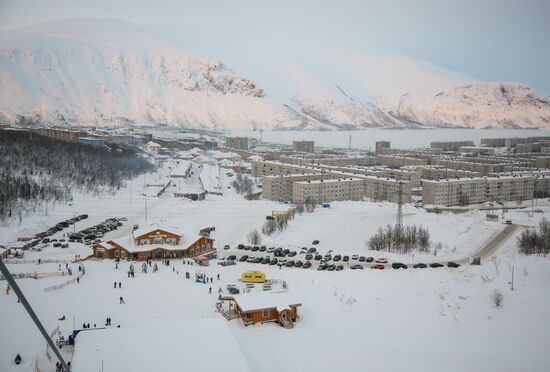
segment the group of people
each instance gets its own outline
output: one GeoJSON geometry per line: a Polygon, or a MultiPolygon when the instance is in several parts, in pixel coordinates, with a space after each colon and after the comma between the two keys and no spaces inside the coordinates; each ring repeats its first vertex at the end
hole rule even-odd
{"type": "MultiPolygon", "coordinates": [[[[58,361],[57,363],[56,361],[56,372],[63,372],[64,370],[63,364],[62,363],[58,361]]],[[[71,361],[67,362],[67,366],[70,370],[71,367],[71,361]]]]}
{"type": "MultiPolygon", "coordinates": [[[[118,288],[121,289],[121,282],[118,282],[118,288]]],[[[114,285],[115,290],[117,287],[117,283],[115,280],[114,285]]]]}

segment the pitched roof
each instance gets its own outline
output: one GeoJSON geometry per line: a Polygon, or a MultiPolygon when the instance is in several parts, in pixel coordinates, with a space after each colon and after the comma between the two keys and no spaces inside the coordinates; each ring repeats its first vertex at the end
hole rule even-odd
{"type": "Polygon", "coordinates": [[[160,226],[156,224],[151,224],[151,225],[144,227],[138,229],[133,232],[133,238],[137,238],[157,230],[159,230],[180,236],[180,237],[184,235],[175,227],[169,226],[160,226]]]}

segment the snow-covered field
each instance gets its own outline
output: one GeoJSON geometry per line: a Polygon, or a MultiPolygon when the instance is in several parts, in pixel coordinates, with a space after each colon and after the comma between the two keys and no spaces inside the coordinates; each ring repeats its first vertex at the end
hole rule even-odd
{"type": "MultiPolygon", "coordinates": [[[[159,264],[159,272],[146,274],[137,271],[135,279],[129,279],[126,273],[129,263],[123,262],[117,270],[113,261],[85,261],[86,273],[79,283],[53,292],[44,292],[45,287],[65,281],[66,277],[17,280],[48,331],[59,325],[64,335],[84,322],[103,326],[107,317],[125,329],[134,327],[142,319],[176,319],[221,318],[215,309],[218,288],[237,281],[243,271],[253,269],[263,270],[269,278],[284,279],[295,296],[301,298],[300,317],[294,329],[288,330],[273,324],[244,327],[238,320],[229,321],[229,329],[252,371],[363,371],[372,369],[386,371],[547,371],[550,361],[546,348],[550,340],[550,297],[546,295],[550,282],[548,258],[521,256],[514,243],[519,230],[495,255],[480,266],[462,266],[457,269],[366,270],[331,272],[240,263],[235,266],[222,267],[214,263],[203,269],[209,277],[221,276],[212,285],[198,284],[184,277],[186,271],[193,273],[199,268],[174,260],[169,267],[159,264]],[[495,308],[490,297],[496,288],[504,294],[503,308],[495,308]],[[515,272],[514,291],[509,290],[512,266],[515,272]],[[113,282],[121,282],[122,289],[113,289],[113,282]],[[119,296],[124,296],[126,305],[119,305],[119,296]],[[67,316],[65,321],[56,320],[62,315],[67,316]]],[[[49,209],[48,214],[31,216],[20,226],[13,225],[0,230],[2,241],[12,241],[18,236],[31,234],[79,213],[89,213],[89,218],[77,223],[76,231],[114,216],[129,218],[120,229],[107,234],[106,238],[114,238],[129,233],[133,225],[157,222],[180,227],[184,233],[196,234],[202,227],[215,226],[214,238],[219,246],[244,242],[249,231],[260,227],[272,210],[284,210],[289,206],[265,200],[248,201],[227,187],[232,179],[221,172],[222,196],[209,194],[204,202],[176,200],[169,189],[161,198],[148,198],[146,222],[143,192],[144,176],[134,181],[114,195],[76,195],[73,205],[60,205],[49,209]]],[[[390,203],[339,202],[326,209],[317,208],[312,214],[305,213],[290,222],[287,230],[264,239],[264,244],[293,247],[310,246],[312,239],[320,239],[319,250],[375,255],[367,251],[364,242],[379,227],[395,221],[395,206],[390,203]]],[[[463,257],[474,251],[504,227],[501,223],[485,222],[483,212],[472,211],[464,214],[434,214],[408,206],[404,210],[404,223],[414,223],[429,227],[433,243],[442,242],[443,248],[436,257],[463,257]]],[[[4,295],[0,294],[0,371],[30,371],[36,357],[42,371],[55,371],[45,358],[45,343],[14,295],[4,295]],[[12,359],[21,352],[24,366],[15,366],[12,359]]],[[[70,259],[76,254],[87,255],[91,250],[74,242],[68,249],[45,248],[42,252],[28,252],[25,258],[51,258],[70,259]]],[[[57,264],[10,264],[12,272],[50,272],[58,270],[57,264]]],[[[532,225],[543,216],[550,216],[547,206],[539,206],[545,211],[530,218],[524,211],[508,212],[515,223],[532,225]]],[[[161,179],[171,174],[168,161],[156,176],[147,174],[147,181],[161,179]]],[[[224,349],[215,349],[210,353],[216,358],[231,358],[224,349]]],[[[188,355],[181,351],[183,369],[188,355]]],[[[206,360],[202,370],[212,370],[206,360]]],[[[70,348],[63,350],[70,357],[70,348]]]]}

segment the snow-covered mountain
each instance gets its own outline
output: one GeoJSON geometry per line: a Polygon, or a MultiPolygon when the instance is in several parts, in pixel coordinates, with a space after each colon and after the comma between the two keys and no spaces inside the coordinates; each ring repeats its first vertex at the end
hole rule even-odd
{"type": "Polygon", "coordinates": [[[187,125],[241,127],[245,126],[278,125],[285,119],[284,111],[278,109],[253,82],[239,75],[218,61],[167,46],[138,27],[117,21],[103,20],[72,20],[46,24],[26,29],[5,33],[0,36],[0,116],[12,121],[19,115],[58,124],[97,125],[120,123],[162,123],[170,125],[187,125]]]}
{"type": "Polygon", "coordinates": [[[387,110],[389,114],[404,121],[414,122],[441,127],[490,128],[550,128],[550,99],[542,96],[525,85],[514,83],[473,83],[465,85],[454,86],[449,89],[440,91],[430,95],[410,93],[405,93],[396,99],[390,99],[380,98],[378,102],[380,106],[387,110]]]}
{"type": "Polygon", "coordinates": [[[550,101],[523,85],[486,83],[441,69],[427,63],[400,56],[377,56],[335,45],[295,44],[285,46],[288,55],[274,57],[264,49],[240,58],[257,58],[252,61],[254,81],[236,72],[217,60],[174,47],[138,26],[117,20],[78,19],[51,22],[22,29],[0,33],[0,121],[13,122],[24,120],[69,125],[108,125],[124,123],[236,128],[275,127],[307,129],[358,129],[372,127],[408,127],[420,125],[481,128],[488,127],[550,128],[550,101]]]}

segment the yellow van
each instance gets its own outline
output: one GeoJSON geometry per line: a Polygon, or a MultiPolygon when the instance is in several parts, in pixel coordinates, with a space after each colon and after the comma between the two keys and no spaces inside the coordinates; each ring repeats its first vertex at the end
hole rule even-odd
{"type": "Polygon", "coordinates": [[[266,282],[266,274],[259,271],[246,271],[248,272],[244,272],[241,276],[241,280],[244,282],[255,283],[262,283],[266,282]]]}

